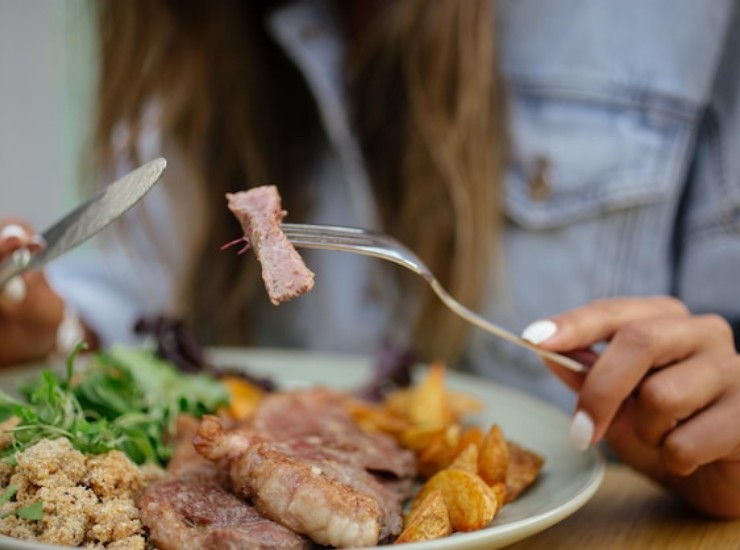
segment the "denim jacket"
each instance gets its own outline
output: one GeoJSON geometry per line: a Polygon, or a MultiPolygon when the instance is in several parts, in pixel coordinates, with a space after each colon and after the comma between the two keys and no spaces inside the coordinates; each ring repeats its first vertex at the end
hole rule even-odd
{"type": "MultiPolygon", "coordinates": [[[[740,19],[736,3],[727,0],[502,0],[495,3],[502,69],[508,88],[510,159],[504,182],[506,224],[502,255],[498,260],[483,314],[516,332],[531,322],[605,296],[674,294],[696,312],[716,312],[733,319],[740,318],[740,19]]],[[[343,48],[338,27],[325,0],[301,0],[278,10],[267,23],[273,35],[304,76],[315,99],[324,127],[324,152],[312,177],[321,206],[311,215],[314,222],[374,226],[376,216],[361,155],[349,123],[340,70],[343,48]]],[[[258,312],[262,344],[298,346],[371,353],[383,331],[384,313],[367,292],[367,273],[376,260],[308,250],[306,261],[317,274],[315,290],[301,299],[258,312]]],[[[124,330],[141,312],[171,309],[166,272],[152,272],[156,254],[150,251],[147,278],[112,258],[107,269],[61,263],[51,268],[52,281],[82,313],[102,328],[104,341],[127,340],[124,330]]],[[[574,397],[545,370],[538,357],[475,330],[465,361],[468,369],[535,394],[568,409],[574,397]]],[[[173,207],[163,189],[155,189],[144,202],[159,213],[173,207]]],[[[147,236],[142,234],[137,245],[147,248],[147,236]]],[[[156,155],[156,134],[149,149],[156,155]]]]}
{"type": "MultiPolygon", "coordinates": [[[[505,182],[507,225],[499,291],[490,293],[486,311],[491,318],[514,330],[522,330],[530,321],[600,298],[633,295],[672,294],[682,299],[693,312],[716,312],[733,319],[740,315],[740,21],[737,4],[729,0],[698,2],[690,0],[508,0],[498,3],[503,68],[510,90],[512,156],[505,182]]],[[[478,334],[470,356],[472,368],[569,406],[573,397],[524,352],[478,334]]]]}

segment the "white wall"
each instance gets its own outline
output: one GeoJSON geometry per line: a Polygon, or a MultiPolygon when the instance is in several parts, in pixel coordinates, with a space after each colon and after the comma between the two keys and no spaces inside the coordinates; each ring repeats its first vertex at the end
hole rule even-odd
{"type": "Polygon", "coordinates": [[[93,62],[85,0],[0,0],[0,218],[10,215],[21,215],[41,230],[76,203],[80,194],[78,188],[80,156],[87,139],[91,108],[91,89],[93,62]]]}

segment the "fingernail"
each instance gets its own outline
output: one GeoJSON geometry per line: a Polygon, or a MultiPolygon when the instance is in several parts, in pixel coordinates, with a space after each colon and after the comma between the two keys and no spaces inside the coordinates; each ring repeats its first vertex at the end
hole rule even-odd
{"type": "Polygon", "coordinates": [[[44,238],[40,235],[33,235],[27,243],[26,246],[31,252],[35,253],[42,250],[46,247],[46,242],[44,238]]]}
{"type": "Polygon", "coordinates": [[[8,303],[12,303],[13,304],[22,302],[26,296],[26,285],[21,275],[18,276],[12,277],[5,285],[2,289],[2,299],[8,303]]]}
{"type": "Polygon", "coordinates": [[[24,228],[17,224],[10,224],[3,227],[0,231],[0,241],[4,241],[13,238],[19,239],[23,239],[27,237],[28,233],[24,228]]]}
{"type": "Polygon", "coordinates": [[[594,423],[590,416],[585,411],[577,411],[573,418],[570,429],[570,440],[572,445],[576,450],[583,451],[587,450],[590,446],[594,433],[594,423]]]}
{"type": "Polygon", "coordinates": [[[557,331],[557,327],[555,323],[549,320],[539,320],[534,322],[525,328],[521,335],[522,338],[534,344],[539,344],[545,341],[554,335],[557,331]]]}

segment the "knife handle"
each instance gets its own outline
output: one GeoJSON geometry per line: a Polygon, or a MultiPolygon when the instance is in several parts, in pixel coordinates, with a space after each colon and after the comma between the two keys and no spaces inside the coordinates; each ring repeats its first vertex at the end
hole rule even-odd
{"type": "Polygon", "coordinates": [[[33,256],[31,252],[28,248],[24,247],[14,251],[8,259],[0,264],[0,289],[5,286],[6,283],[15,276],[19,275],[25,271],[29,264],[33,256]]]}

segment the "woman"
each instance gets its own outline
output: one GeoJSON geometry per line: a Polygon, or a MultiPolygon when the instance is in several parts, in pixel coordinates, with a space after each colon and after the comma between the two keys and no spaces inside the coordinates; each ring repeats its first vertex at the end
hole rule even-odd
{"type": "MultiPolygon", "coordinates": [[[[573,444],[582,449],[606,438],[620,459],[670,488],[698,510],[721,517],[740,517],[740,429],[734,419],[740,411],[740,365],[727,318],[740,318],[736,274],[740,261],[740,170],[731,152],[740,136],[737,12],[730,0],[704,4],[667,0],[614,2],[585,0],[470,0],[382,2],[149,2],[101,2],[101,86],[96,138],[99,169],[118,172],[158,154],[169,158],[168,179],[146,198],[146,208],[131,215],[119,241],[107,244],[103,267],[59,260],[47,273],[57,291],[53,321],[33,329],[51,332],[70,303],[102,345],[126,338],[137,315],[164,311],[191,319],[205,344],[251,343],[371,352],[384,338],[411,347],[424,359],[440,358],[526,390],[573,410],[573,444]],[[553,378],[534,357],[484,334],[473,333],[438,302],[417,278],[372,260],[331,253],[304,254],[318,281],[311,294],[275,309],[266,302],[254,264],[218,249],[239,234],[237,222],[226,211],[223,193],[265,183],[278,183],[291,221],[373,226],[393,235],[419,253],[449,290],[464,303],[548,349],[574,354],[592,365],[587,376],[574,376],[550,364],[553,378]]],[[[3,310],[2,327],[19,327],[33,302],[3,310]]],[[[5,350],[4,361],[27,359],[54,346],[49,337],[46,347],[5,350]]],[[[27,282],[27,302],[39,290],[42,280],[27,282]]]]}

